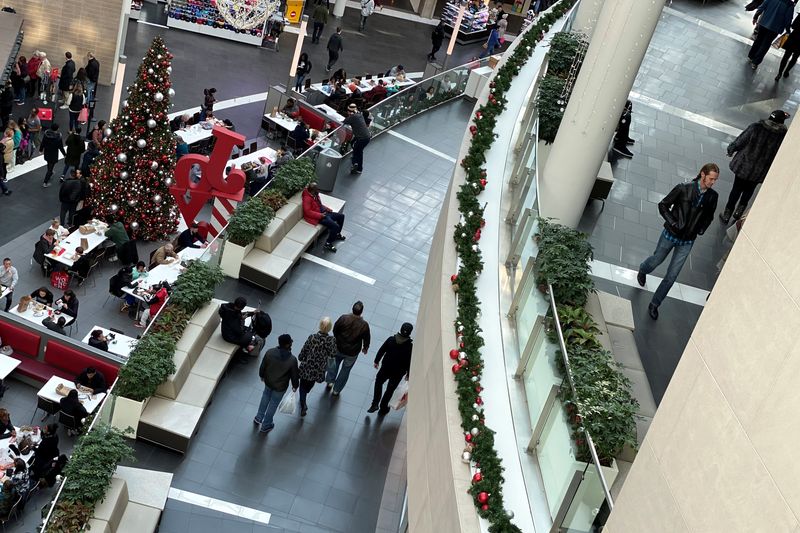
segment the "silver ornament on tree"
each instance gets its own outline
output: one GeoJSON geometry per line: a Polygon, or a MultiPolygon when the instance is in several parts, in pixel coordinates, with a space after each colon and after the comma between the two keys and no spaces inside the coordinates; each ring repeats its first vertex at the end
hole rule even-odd
{"type": "Polygon", "coordinates": [[[128,178],[129,177],[129,173],[126,171],[122,171],[120,174],[120,178],[123,179],[123,180],[128,178]]]}
{"type": "Polygon", "coordinates": [[[139,225],[139,223],[135,221],[132,221],[130,225],[131,229],[135,230],[138,229],[139,225]]]}
{"type": "Polygon", "coordinates": [[[170,66],[169,65],[166,69],[167,73],[171,74],[172,72],[172,67],[170,66]]]}
{"type": "Polygon", "coordinates": [[[149,73],[147,74],[154,74],[154,70],[151,68],[149,68],[147,72],[149,73]]]}
{"type": "Polygon", "coordinates": [[[125,108],[129,107],[128,106],[128,102],[129,101],[125,100],[122,102],[122,106],[125,108]]]}
{"type": "Polygon", "coordinates": [[[174,89],[170,88],[168,91],[168,94],[170,98],[174,97],[176,93],[175,93],[174,89]]]}
{"type": "Polygon", "coordinates": [[[135,206],[137,204],[137,200],[135,199],[131,199],[128,201],[128,205],[131,206],[135,206]]]}
{"type": "Polygon", "coordinates": [[[118,209],[119,208],[117,204],[111,204],[110,207],[111,212],[116,212],[118,209]]]}
{"type": "Polygon", "coordinates": [[[153,129],[157,126],[157,122],[153,119],[148,119],[147,121],[147,125],[149,129],[153,129]]]}
{"type": "Polygon", "coordinates": [[[163,101],[164,97],[164,96],[161,92],[157,92],[154,96],[154,100],[157,102],[159,102],[163,101]]]}
{"type": "Polygon", "coordinates": [[[122,163],[125,163],[127,160],[127,155],[124,153],[119,153],[117,156],[117,160],[122,163]]]}
{"type": "Polygon", "coordinates": [[[113,132],[111,128],[105,128],[104,132],[103,132],[105,137],[107,137],[111,136],[113,132]]]}
{"type": "Polygon", "coordinates": [[[157,194],[153,196],[153,201],[154,203],[159,204],[162,200],[162,196],[158,194],[157,194]]]}
{"type": "Polygon", "coordinates": [[[159,166],[157,162],[153,161],[150,166],[151,170],[155,171],[156,170],[157,170],[159,166]]]}
{"type": "Polygon", "coordinates": [[[170,186],[172,185],[173,181],[173,179],[169,177],[164,180],[165,185],[170,186]]]}
{"type": "Polygon", "coordinates": [[[144,139],[139,139],[138,138],[137,143],[138,148],[142,149],[145,148],[147,143],[146,142],[144,139]]]}

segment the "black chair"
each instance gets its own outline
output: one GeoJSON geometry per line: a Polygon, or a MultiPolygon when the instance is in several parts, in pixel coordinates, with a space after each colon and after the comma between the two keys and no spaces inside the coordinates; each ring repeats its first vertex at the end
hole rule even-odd
{"type": "Polygon", "coordinates": [[[59,423],[66,428],[69,436],[73,436],[73,434],[81,433],[82,425],[75,417],[64,412],[59,410],[59,423]]]}
{"type": "Polygon", "coordinates": [[[252,153],[258,150],[258,145],[257,141],[253,141],[250,145],[250,153],[252,153]]]}
{"type": "Polygon", "coordinates": [[[124,335],[126,334],[122,331],[118,329],[114,328],[109,328],[109,330],[113,332],[119,334],[124,335]]]}
{"type": "Polygon", "coordinates": [[[22,495],[19,495],[18,499],[14,504],[9,511],[8,515],[0,518],[0,526],[1,524],[4,532],[6,524],[12,520],[17,518],[18,511],[23,499],[22,495]]]}
{"type": "Polygon", "coordinates": [[[60,405],[56,402],[37,396],[37,406],[31,419],[31,424],[36,415],[36,413],[39,409],[43,410],[46,414],[41,420],[42,422],[50,416],[60,411],[60,405]]]}

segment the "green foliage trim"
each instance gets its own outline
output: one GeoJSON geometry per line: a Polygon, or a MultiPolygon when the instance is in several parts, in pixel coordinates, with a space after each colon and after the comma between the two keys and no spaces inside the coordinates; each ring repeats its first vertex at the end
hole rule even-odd
{"type": "Polygon", "coordinates": [[[502,486],[503,482],[503,466],[494,445],[494,432],[485,425],[482,403],[480,398],[483,361],[481,352],[484,342],[479,324],[481,302],[477,295],[477,279],[484,266],[479,245],[473,248],[483,223],[483,206],[479,196],[485,186],[481,180],[488,179],[485,167],[486,156],[494,141],[497,117],[505,110],[506,94],[513,80],[531,56],[535,47],[554,23],[571,9],[576,0],[560,0],[548,13],[544,14],[520,37],[515,49],[505,59],[491,82],[489,100],[477,108],[474,124],[474,132],[467,153],[460,163],[465,172],[465,180],[456,193],[461,221],[455,228],[454,241],[460,263],[456,281],[458,297],[456,331],[460,351],[464,354],[464,366],[454,373],[462,428],[466,434],[476,427],[479,433],[471,438],[471,460],[480,465],[482,478],[472,483],[469,490],[478,514],[488,521],[490,533],[522,533],[505,510],[502,486]],[[484,507],[478,498],[483,491],[491,495],[484,507]]]}
{"type": "Polygon", "coordinates": [[[593,290],[594,285],[590,275],[589,262],[592,258],[592,248],[584,234],[574,229],[539,218],[538,220],[539,228],[536,237],[539,249],[535,262],[536,284],[540,287],[546,286],[548,282],[553,286],[554,296],[559,305],[569,305],[582,306],[586,303],[589,291],[593,290]]]}
{"type": "Polygon", "coordinates": [[[241,246],[246,246],[257,240],[261,235],[274,217],[274,211],[263,201],[256,197],[252,197],[247,200],[239,204],[231,216],[226,231],[227,240],[241,246]]]}
{"type": "Polygon", "coordinates": [[[295,194],[303,190],[310,183],[316,180],[314,161],[313,163],[310,158],[304,157],[298,159],[294,159],[280,166],[275,176],[270,185],[270,188],[280,193],[286,198],[290,198],[295,194]]]}
{"type": "Polygon", "coordinates": [[[174,355],[176,338],[166,331],[157,333],[149,333],[142,337],[131,352],[128,362],[120,369],[118,382],[113,392],[117,395],[125,397],[135,401],[142,401],[155,394],[157,387],[166,380],[169,375],[175,372],[174,355]]]}
{"type": "Polygon", "coordinates": [[[568,78],[574,66],[580,70],[583,58],[580,52],[585,43],[585,36],[579,33],[569,32],[559,32],[553,37],[548,55],[548,66],[546,74],[540,83],[537,104],[539,120],[539,139],[549,144],[554,141],[562,120],[571,92],[564,94],[568,78]]]}
{"type": "Polygon", "coordinates": [[[181,308],[190,315],[211,301],[214,295],[215,288],[224,281],[225,277],[220,267],[198,260],[190,262],[187,268],[177,279],[174,290],[170,297],[170,303],[181,308]]]}

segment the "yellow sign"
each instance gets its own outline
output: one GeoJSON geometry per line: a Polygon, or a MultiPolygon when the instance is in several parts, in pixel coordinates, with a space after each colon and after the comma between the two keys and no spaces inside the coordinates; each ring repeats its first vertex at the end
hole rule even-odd
{"type": "Polygon", "coordinates": [[[285,16],[289,23],[299,23],[302,15],[303,14],[304,0],[287,0],[286,5],[285,16]]]}

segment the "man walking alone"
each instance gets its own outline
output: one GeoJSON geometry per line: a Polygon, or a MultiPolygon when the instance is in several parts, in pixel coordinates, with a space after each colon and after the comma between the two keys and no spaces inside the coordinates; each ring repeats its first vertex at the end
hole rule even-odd
{"type": "Polygon", "coordinates": [[[260,433],[267,433],[274,428],[273,418],[282,399],[291,382],[292,388],[295,392],[299,386],[298,363],[291,351],[293,339],[287,334],[281,334],[278,339],[278,346],[267,350],[259,369],[259,376],[264,383],[264,392],[256,415],[253,420],[254,424],[260,425],[260,433]]]}
{"type": "Polygon", "coordinates": [[[361,317],[364,307],[362,301],[358,301],[353,304],[352,313],[340,316],[335,323],[333,331],[337,346],[337,353],[333,361],[329,362],[326,378],[328,389],[333,389],[333,396],[338,396],[346,384],[353,366],[357,359],[359,352],[366,354],[370,343],[370,333],[369,324],[361,317]]]}
{"type": "Polygon", "coordinates": [[[348,115],[343,122],[344,125],[349,127],[353,134],[353,138],[351,162],[351,174],[360,174],[363,170],[363,154],[364,150],[371,140],[371,135],[363,112],[359,112],[357,105],[354,103],[348,104],[348,115]]]}
{"type": "Polygon", "coordinates": [[[410,336],[413,329],[412,324],[405,322],[398,333],[388,338],[379,349],[374,360],[375,369],[382,363],[375,379],[373,399],[368,414],[376,411],[382,416],[389,413],[389,402],[403,377],[407,379],[410,368],[412,349],[412,340],[410,336]],[[383,384],[388,381],[387,389],[383,391],[383,384]]]}
{"type": "Polygon", "coordinates": [[[325,24],[327,24],[328,16],[328,9],[325,4],[323,4],[322,0],[318,0],[314,9],[312,16],[313,21],[312,44],[318,44],[320,40],[325,24]]]}
{"type": "Polygon", "coordinates": [[[673,254],[666,275],[656,290],[648,307],[648,313],[653,320],[658,320],[658,308],[674,283],[691,251],[696,236],[703,234],[713,219],[717,204],[718,195],[712,188],[719,176],[719,167],[713,163],[708,163],[702,167],[697,177],[690,182],[677,185],[658,204],[660,214],[665,219],[664,228],[659,239],[654,254],[641,263],[637,276],[637,280],[640,286],[644,287],[646,283],[646,275],[650,273],[662,263],[673,250],[673,254]]]}
{"type": "Polygon", "coordinates": [[[326,72],[330,72],[333,66],[339,58],[339,53],[343,51],[342,36],[342,27],[337,27],[335,33],[330,36],[327,44],[327,48],[329,56],[329,60],[326,68],[326,72]]]}

